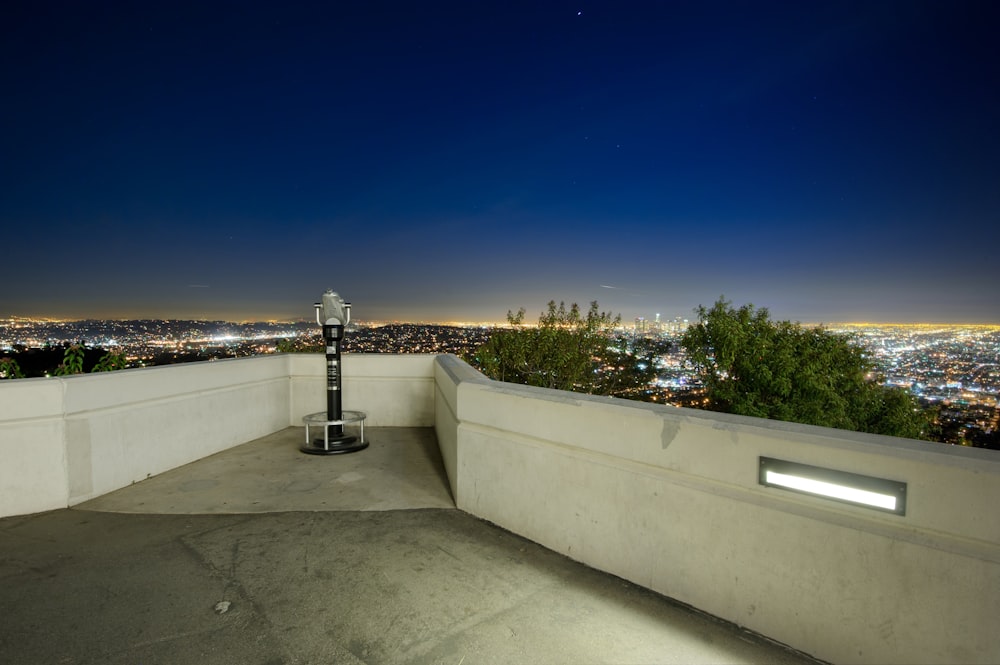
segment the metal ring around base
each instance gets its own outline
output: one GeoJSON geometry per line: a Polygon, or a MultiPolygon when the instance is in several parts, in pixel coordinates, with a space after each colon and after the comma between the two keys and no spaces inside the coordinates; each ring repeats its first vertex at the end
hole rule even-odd
{"type": "Polygon", "coordinates": [[[366,412],[346,410],[342,412],[340,420],[327,420],[327,412],[320,412],[307,415],[303,417],[306,441],[299,449],[306,453],[322,455],[350,453],[365,449],[369,445],[364,436],[364,422],[366,418],[366,412]],[[331,439],[329,432],[329,426],[338,426],[355,422],[360,423],[360,437],[345,435],[337,436],[331,439]],[[322,439],[313,440],[310,435],[310,425],[322,425],[324,429],[324,435],[322,439]]]}

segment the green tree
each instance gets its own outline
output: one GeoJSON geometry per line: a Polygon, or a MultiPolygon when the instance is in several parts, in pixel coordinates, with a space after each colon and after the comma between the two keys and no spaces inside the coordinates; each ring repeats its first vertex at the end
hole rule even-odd
{"type": "Polygon", "coordinates": [[[282,339],[278,340],[276,348],[276,353],[312,353],[323,352],[325,349],[325,344],[322,338],[316,336],[306,341],[299,338],[293,339],[282,339]]]}
{"type": "Polygon", "coordinates": [[[119,353],[106,352],[100,359],[91,370],[91,372],[100,372],[120,370],[127,368],[127,363],[124,355],[119,353]]]}
{"type": "Polygon", "coordinates": [[[83,373],[83,366],[85,351],[83,344],[73,344],[65,348],[63,361],[52,373],[57,376],[63,376],[83,373]]]}
{"type": "Polygon", "coordinates": [[[470,363],[488,376],[497,380],[556,389],[607,395],[625,395],[636,390],[637,386],[647,385],[656,376],[652,357],[635,355],[625,344],[615,342],[613,333],[621,318],[599,310],[597,302],[592,302],[585,315],[575,303],[567,309],[564,302],[550,301],[535,327],[524,325],[525,311],[522,307],[517,314],[508,311],[507,317],[510,328],[496,330],[488,341],[467,357],[470,363]]]}
{"type": "Polygon", "coordinates": [[[914,398],[904,391],[878,384],[876,368],[853,337],[833,333],[823,328],[804,328],[798,323],[771,320],[767,309],[748,304],[737,309],[721,297],[711,309],[697,307],[698,321],[685,332],[681,344],[706,389],[711,409],[730,413],[918,439],[928,432],[930,417],[920,410],[914,398]]]}
{"type": "Polygon", "coordinates": [[[12,358],[2,358],[0,361],[0,379],[9,379],[24,378],[25,376],[16,360],[12,358]]]}

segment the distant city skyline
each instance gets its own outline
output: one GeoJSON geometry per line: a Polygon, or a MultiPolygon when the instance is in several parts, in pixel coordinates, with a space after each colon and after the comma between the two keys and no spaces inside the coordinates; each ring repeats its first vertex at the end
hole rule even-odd
{"type": "MultiPolygon", "coordinates": [[[[110,322],[143,321],[172,321],[217,322],[236,324],[271,323],[282,324],[312,324],[316,320],[308,316],[293,317],[259,316],[236,317],[202,316],[127,316],[100,317],[92,316],[50,316],[42,315],[28,316],[17,314],[0,314],[0,324],[13,320],[63,322],[97,321],[110,322]]],[[[788,320],[807,326],[821,326],[839,329],[859,326],[931,328],[935,327],[950,328],[1000,328],[1000,323],[992,322],[946,321],[887,321],[865,320],[803,320],[779,316],[771,312],[773,320],[788,320]]],[[[505,316],[500,318],[428,319],[367,318],[352,317],[352,323],[363,326],[403,324],[457,326],[509,325],[505,316]]],[[[697,315],[693,310],[690,315],[681,314],[662,319],[665,328],[682,318],[684,326],[697,323],[697,315]]],[[[649,324],[654,320],[652,316],[621,317],[620,328],[632,328],[642,320],[649,324]]],[[[526,315],[525,324],[531,326],[537,323],[537,316],[532,316],[530,310],[526,315]]],[[[622,314],[612,311],[613,316],[622,314]]],[[[544,313],[539,309],[538,315],[544,313]]]]}
{"type": "Polygon", "coordinates": [[[1,70],[0,221],[6,248],[0,264],[0,315],[111,319],[307,320],[324,289],[333,288],[354,304],[354,317],[370,321],[501,321],[522,306],[533,322],[549,300],[598,304],[630,321],[638,316],[694,317],[693,308],[725,298],[770,309],[774,318],[813,323],[1000,323],[1000,132],[996,131],[1000,70],[994,44],[1000,29],[1000,4],[922,0],[781,2],[467,2],[265,3],[19,3],[6,10],[0,33],[1,70]]]}

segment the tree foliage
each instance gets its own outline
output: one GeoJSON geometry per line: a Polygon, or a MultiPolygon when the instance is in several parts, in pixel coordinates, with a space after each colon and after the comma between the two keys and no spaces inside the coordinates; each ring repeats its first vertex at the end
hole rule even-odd
{"type": "Polygon", "coordinates": [[[88,372],[101,372],[127,369],[128,362],[124,354],[107,351],[97,348],[88,348],[83,342],[74,344],[67,343],[61,347],[46,347],[42,349],[29,349],[22,347],[16,355],[23,360],[23,364],[13,357],[0,358],[0,378],[22,378],[48,376],[68,376],[88,372]],[[61,349],[62,353],[61,359],[56,355],[61,349]],[[54,366],[55,361],[60,363],[54,366]]]}
{"type": "Polygon", "coordinates": [[[8,379],[24,378],[24,374],[16,360],[12,358],[2,358],[0,361],[0,379],[10,378],[8,379]]]}
{"type": "Polygon", "coordinates": [[[322,353],[325,349],[325,343],[323,339],[315,337],[313,339],[305,341],[301,339],[279,339],[276,346],[277,353],[322,353]]]}
{"type": "Polygon", "coordinates": [[[875,367],[852,337],[833,333],[823,328],[805,328],[797,323],[771,320],[767,309],[747,304],[737,309],[721,297],[710,310],[701,305],[696,311],[699,321],[685,332],[681,344],[706,389],[711,409],[737,414],[918,439],[927,433],[930,419],[907,392],[878,384],[875,367]]]}
{"type": "Polygon", "coordinates": [[[54,369],[53,374],[57,376],[64,376],[83,373],[83,366],[85,351],[83,344],[74,344],[67,347],[64,352],[63,362],[54,369]]]}
{"type": "Polygon", "coordinates": [[[101,372],[121,370],[127,368],[127,361],[124,355],[120,353],[116,353],[108,352],[101,357],[91,370],[92,373],[101,372]]]}
{"type": "Polygon", "coordinates": [[[624,344],[614,342],[614,329],[620,322],[620,317],[600,310],[595,300],[584,315],[576,303],[567,308],[563,302],[550,301],[535,327],[524,325],[525,311],[523,307],[515,314],[508,310],[509,328],[499,329],[469,356],[469,362],[488,376],[497,380],[556,389],[607,395],[625,395],[648,383],[655,375],[655,349],[641,349],[639,354],[624,344]]]}

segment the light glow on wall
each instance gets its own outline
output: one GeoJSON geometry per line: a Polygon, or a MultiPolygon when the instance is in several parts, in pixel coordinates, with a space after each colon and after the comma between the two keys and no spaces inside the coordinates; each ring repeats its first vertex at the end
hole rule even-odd
{"type": "Polygon", "coordinates": [[[775,485],[810,493],[851,502],[874,506],[894,511],[896,507],[896,497],[845,486],[767,470],[766,477],[768,485],[775,485]]]}

